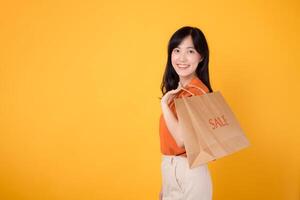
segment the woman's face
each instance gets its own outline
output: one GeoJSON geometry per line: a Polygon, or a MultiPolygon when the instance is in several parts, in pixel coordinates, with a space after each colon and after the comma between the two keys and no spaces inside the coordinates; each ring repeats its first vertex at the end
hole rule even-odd
{"type": "Polygon", "coordinates": [[[201,55],[195,50],[193,43],[192,38],[189,34],[189,36],[185,37],[182,42],[177,46],[179,47],[174,48],[171,54],[171,61],[174,68],[179,77],[185,79],[192,77],[196,74],[195,72],[199,63],[202,59],[201,55]]]}

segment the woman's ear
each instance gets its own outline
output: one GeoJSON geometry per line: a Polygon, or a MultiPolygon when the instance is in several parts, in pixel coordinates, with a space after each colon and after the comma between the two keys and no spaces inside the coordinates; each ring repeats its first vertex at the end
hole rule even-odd
{"type": "Polygon", "coordinates": [[[200,54],[200,59],[199,63],[203,61],[204,58],[205,57],[200,54]]]}

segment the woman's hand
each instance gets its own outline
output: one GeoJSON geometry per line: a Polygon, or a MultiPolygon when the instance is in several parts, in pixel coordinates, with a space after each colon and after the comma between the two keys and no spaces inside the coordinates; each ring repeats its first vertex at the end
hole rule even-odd
{"type": "Polygon", "coordinates": [[[181,84],[180,83],[179,81],[178,86],[176,89],[168,91],[162,98],[161,101],[162,106],[163,104],[167,104],[168,105],[173,99],[176,95],[182,88],[181,84]]]}
{"type": "Polygon", "coordinates": [[[162,187],[161,190],[159,194],[159,200],[162,200],[163,198],[163,196],[162,187]]]}

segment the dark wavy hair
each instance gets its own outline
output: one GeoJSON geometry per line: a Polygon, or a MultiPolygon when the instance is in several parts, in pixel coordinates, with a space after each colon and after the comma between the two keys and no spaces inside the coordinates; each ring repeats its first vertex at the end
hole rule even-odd
{"type": "Polygon", "coordinates": [[[177,47],[181,43],[184,38],[190,35],[192,38],[194,46],[197,52],[201,55],[203,59],[198,65],[196,70],[196,74],[199,79],[207,86],[210,92],[213,91],[210,84],[209,77],[209,70],[208,66],[209,62],[209,50],[207,42],[205,37],[203,33],[200,29],[196,27],[184,26],[176,31],[171,37],[168,44],[168,58],[164,73],[163,78],[161,85],[161,91],[163,95],[169,91],[178,88],[179,77],[172,65],[171,60],[171,56],[173,49],[177,47]]]}

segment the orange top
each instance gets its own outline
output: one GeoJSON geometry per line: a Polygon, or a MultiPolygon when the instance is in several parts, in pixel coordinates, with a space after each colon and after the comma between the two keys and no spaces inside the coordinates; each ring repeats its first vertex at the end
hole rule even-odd
{"type": "MultiPolygon", "coordinates": [[[[186,156],[186,152],[184,148],[180,148],[177,144],[175,140],[169,131],[167,127],[162,113],[160,116],[159,127],[160,143],[161,149],[161,153],[165,155],[179,155],[187,157],[186,156]]],[[[207,87],[198,77],[194,77],[187,86],[183,87],[186,89],[196,95],[199,96],[203,94],[203,92],[197,88],[193,87],[189,87],[190,84],[199,87],[208,93],[210,91],[207,87]]],[[[174,97],[177,98],[192,96],[189,92],[182,90],[174,97]]],[[[169,105],[170,108],[173,113],[178,120],[177,115],[176,113],[174,101],[172,100],[169,105]]]]}

